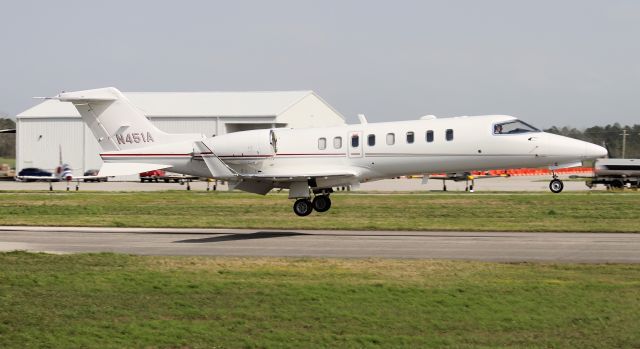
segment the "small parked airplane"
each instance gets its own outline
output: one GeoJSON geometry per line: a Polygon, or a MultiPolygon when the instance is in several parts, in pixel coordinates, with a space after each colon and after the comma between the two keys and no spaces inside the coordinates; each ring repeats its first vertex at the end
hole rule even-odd
{"type": "MultiPolygon", "coordinates": [[[[52,182],[58,182],[65,181],[67,184],[66,191],[70,190],[69,186],[72,181],[76,181],[75,191],[79,190],[79,182],[83,180],[100,180],[106,177],[104,176],[73,176],[73,169],[67,164],[62,162],[62,150],[60,147],[59,152],[59,165],[54,172],[49,176],[23,175],[19,175],[14,178],[17,180],[27,182],[49,182],[49,191],[53,190],[52,182]]],[[[37,168],[32,170],[38,170],[37,168]]]]}
{"type": "MultiPolygon", "coordinates": [[[[364,182],[407,175],[460,172],[464,171],[548,166],[552,169],[579,166],[582,160],[597,158],[606,155],[606,150],[598,145],[543,132],[532,126],[511,116],[501,115],[444,118],[440,119],[430,116],[411,121],[368,123],[363,116],[360,124],[320,128],[296,129],[273,128],[238,132],[208,138],[201,134],[169,134],[158,129],[116,88],[103,88],[91,90],[63,93],[51,98],[73,103],[96,138],[102,150],[101,157],[104,162],[99,176],[129,175],[157,169],[169,169],[173,172],[228,181],[232,188],[263,195],[275,188],[289,188],[289,199],[296,199],[292,209],[299,216],[309,215],[312,211],[325,212],[331,207],[330,195],[334,186],[356,186],[364,182]]],[[[549,188],[554,192],[561,192],[563,184],[554,173],[549,188]]]]}
{"type": "Polygon", "coordinates": [[[451,173],[443,174],[434,174],[427,176],[423,176],[423,184],[426,184],[428,179],[443,180],[443,191],[447,191],[446,180],[454,180],[452,181],[457,182],[466,181],[465,190],[466,191],[474,192],[475,180],[478,179],[494,178],[505,177],[510,177],[510,174],[500,174],[492,175],[487,173],[483,174],[474,174],[468,171],[463,172],[451,173]],[[471,181],[471,185],[469,185],[469,181],[471,181]]]}

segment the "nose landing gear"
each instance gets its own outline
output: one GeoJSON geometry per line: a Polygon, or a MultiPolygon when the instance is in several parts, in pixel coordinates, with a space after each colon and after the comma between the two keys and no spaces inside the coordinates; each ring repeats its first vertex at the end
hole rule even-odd
{"type": "Polygon", "coordinates": [[[550,181],[549,185],[549,189],[554,193],[559,193],[563,190],[564,186],[562,180],[558,179],[556,174],[554,173],[556,172],[552,172],[553,179],[550,181]]]}

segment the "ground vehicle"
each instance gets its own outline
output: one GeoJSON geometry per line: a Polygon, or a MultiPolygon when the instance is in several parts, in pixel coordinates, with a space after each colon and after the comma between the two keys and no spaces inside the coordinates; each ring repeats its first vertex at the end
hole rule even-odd
{"type": "Polygon", "coordinates": [[[139,174],[141,183],[146,181],[151,182],[157,182],[162,181],[166,183],[172,182],[177,183],[181,183],[188,182],[199,178],[195,176],[189,176],[171,173],[169,173],[163,170],[153,170],[151,171],[143,172],[139,174]]]}
{"type": "MultiPolygon", "coordinates": [[[[107,182],[107,177],[99,177],[95,178],[84,178],[83,181],[86,182],[107,182]]],[[[91,169],[84,172],[84,176],[98,176],[99,172],[99,170],[95,169],[91,169]]]]}
{"type": "Polygon", "coordinates": [[[621,189],[627,187],[636,189],[640,187],[640,159],[597,159],[594,164],[594,176],[586,178],[585,184],[590,188],[598,184],[603,184],[609,189],[621,189]]]}
{"type": "Polygon", "coordinates": [[[153,170],[149,171],[143,172],[139,174],[140,178],[140,182],[142,182],[142,183],[146,181],[151,182],[159,182],[159,180],[163,178],[166,174],[164,170],[153,170]]]}
{"type": "MultiPolygon", "coordinates": [[[[42,169],[36,168],[24,168],[18,173],[18,177],[44,177],[42,178],[55,177],[52,173],[42,169]]],[[[33,182],[37,181],[37,179],[27,178],[28,179],[24,179],[24,181],[29,182],[33,182]]],[[[56,179],[57,182],[61,179],[56,179]]]]}

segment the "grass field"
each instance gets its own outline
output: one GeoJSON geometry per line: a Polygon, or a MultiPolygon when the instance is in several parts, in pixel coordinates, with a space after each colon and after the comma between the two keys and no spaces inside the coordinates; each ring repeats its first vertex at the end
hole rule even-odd
{"type": "Polygon", "coordinates": [[[479,194],[442,194],[438,193],[386,195],[334,193],[332,210],[322,214],[314,213],[306,218],[293,215],[290,202],[283,193],[264,196],[238,193],[170,191],[163,192],[0,192],[0,225],[39,225],[128,227],[195,227],[218,228],[303,229],[336,229],[511,231],[640,232],[640,195],[636,193],[565,193],[558,195],[549,193],[479,194]]]}
{"type": "Polygon", "coordinates": [[[509,264],[450,261],[232,258],[176,257],[147,257],[107,254],[53,255],[13,252],[0,254],[0,348],[46,347],[121,348],[126,347],[171,348],[357,348],[430,347],[475,348],[480,347],[525,348],[640,348],[640,265],[581,265],[509,264]]]}

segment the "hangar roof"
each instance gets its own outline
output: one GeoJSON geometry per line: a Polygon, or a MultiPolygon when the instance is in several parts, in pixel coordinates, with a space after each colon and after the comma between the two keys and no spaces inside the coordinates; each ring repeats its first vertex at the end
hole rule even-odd
{"type": "MultiPolygon", "coordinates": [[[[276,117],[304,98],[311,95],[317,98],[333,110],[330,106],[312,91],[261,91],[259,92],[124,92],[124,95],[146,115],[150,117],[201,117],[205,116],[236,117],[276,117]]],[[[79,117],[80,115],[72,104],[55,100],[47,100],[17,115],[18,118],[41,117],[79,117]]]]}

